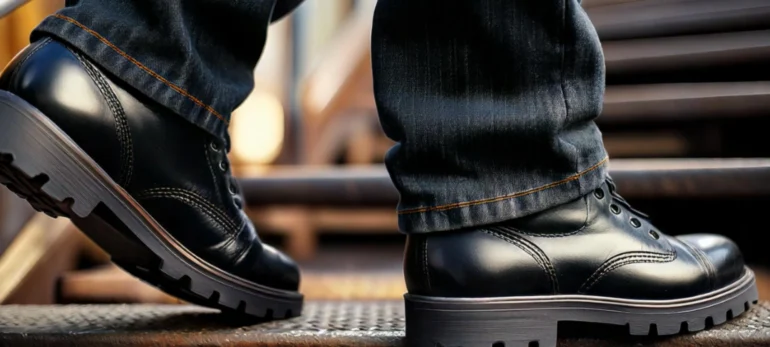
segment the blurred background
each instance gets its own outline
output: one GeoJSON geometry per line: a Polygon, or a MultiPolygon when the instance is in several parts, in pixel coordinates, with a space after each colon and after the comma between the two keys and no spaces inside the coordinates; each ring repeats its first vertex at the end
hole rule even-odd
{"type": "MultiPolygon", "coordinates": [[[[656,224],[671,234],[705,232],[725,234],[736,240],[759,275],[764,300],[770,297],[767,217],[770,196],[770,146],[767,142],[770,108],[770,1],[761,0],[584,0],[583,5],[601,37],[607,65],[607,87],[604,111],[598,122],[611,158],[611,172],[623,195],[651,217],[656,224]]],[[[401,253],[404,237],[398,233],[394,210],[398,197],[381,162],[392,144],[379,127],[373,96],[369,43],[374,0],[307,0],[294,13],[271,26],[265,52],[255,72],[256,89],[234,113],[231,124],[233,166],[247,199],[247,210],[266,241],[279,246],[301,262],[304,273],[302,289],[308,299],[399,299],[405,291],[401,270],[401,253]]],[[[111,266],[106,255],[64,220],[37,215],[12,193],[0,188],[0,303],[60,303],[147,302],[174,303],[179,302],[111,266]]],[[[64,5],[60,0],[32,0],[0,20],[0,67],[27,44],[30,31],[46,16],[64,5]]],[[[11,1],[0,0],[0,12],[11,1]]]]}

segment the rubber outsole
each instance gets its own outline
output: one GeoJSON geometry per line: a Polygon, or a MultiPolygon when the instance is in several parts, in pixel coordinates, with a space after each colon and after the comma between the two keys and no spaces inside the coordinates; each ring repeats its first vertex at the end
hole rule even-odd
{"type": "Polygon", "coordinates": [[[8,92],[0,91],[0,182],[19,196],[27,200],[35,209],[55,218],[61,216],[70,218],[81,230],[109,253],[113,261],[130,273],[170,294],[192,303],[260,319],[273,319],[294,317],[301,314],[303,299],[301,294],[260,285],[234,276],[205,262],[173,239],[134,199],[110,178],[98,165],[46,116],[22,99],[8,92]],[[119,221],[123,227],[117,227],[105,221],[104,213],[112,213],[110,221],[119,221]]]}
{"type": "Polygon", "coordinates": [[[637,300],[581,295],[569,295],[493,298],[442,298],[406,294],[406,334],[407,346],[416,347],[436,346],[471,347],[557,347],[557,327],[559,322],[574,322],[595,323],[627,326],[630,335],[666,335],[703,330],[710,326],[721,324],[747,311],[759,299],[753,272],[747,268],[743,277],[729,286],[703,295],[675,300],[637,300]]]}

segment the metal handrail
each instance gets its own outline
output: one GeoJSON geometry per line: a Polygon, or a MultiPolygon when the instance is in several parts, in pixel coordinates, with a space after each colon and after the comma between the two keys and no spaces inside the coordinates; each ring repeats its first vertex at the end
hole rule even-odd
{"type": "Polygon", "coordinates": [[[0,18],[1,18],[9,14],[26,3],[31,0],[0,0],[0,18]]]}

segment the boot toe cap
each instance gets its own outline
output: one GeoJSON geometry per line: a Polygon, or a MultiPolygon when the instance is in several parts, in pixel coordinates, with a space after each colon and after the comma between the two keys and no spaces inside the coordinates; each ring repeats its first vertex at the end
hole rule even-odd
{"type": "Polygon", "coordinates": [[[286,255],[269,245],[263,245],[262,260],[257,263],[254,269],[256,273],[255,279],[258,283],[278,289],[294,291],[298,291],[300,279],[300,273],[298,265],[290,258],[286,255]]]}
{"type": "Polygon", "coordinates": [[[716,288],[721,288],[739,279],[745,271],[745,266],[742,254],[736,243],[726,237],[720,235],[706,234],[693,234],[678,236],[678,239],[701,251],[706,259],[713,267],[715,271],[714,278],[716,288]]]}

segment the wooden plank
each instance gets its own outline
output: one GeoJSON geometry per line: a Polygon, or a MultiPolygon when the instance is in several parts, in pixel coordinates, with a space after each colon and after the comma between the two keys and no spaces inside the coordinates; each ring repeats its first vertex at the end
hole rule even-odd
{"type": "MultiPolygon", "coordinates": [[[[629,198],[699,198],[732,197],[770,197],[770,160],[766,159],[617,159],[610,162],[610,173],[617,183],[622,194],[629,198]]],[[[398,200],[398,194],[383,166],[337,167],[277,167],[258,176],[240,178],[248,205],[278,205],[282,204],[303,205],[395,206],[398,200]]]]}
{"type": "Polygon", "coordinates": [[[770,81],[753,82],[691,83],[610,86],[606,90],[602,116],[597,119],[598,124],[608,124],[650,122],[661,122],[670,123],[691,120],[718,119],[729,119],[739,117],[770,116],[770,81]]]}
{"type": "Polygon", "coordinates": [[[632,158],[685,157],[693,151],[693,144],[679,132],[675,130],[667,130],[651,131],[637,131],[607,132],[603,133],[603,140],[606,151],[614,158],[632,158]]]}
{"type": "Polygon", "coordinates": [[[0,304],[15,303],[52,303],[54,299],[55,280],[61,272],[69,270],[74,267],[75,255],[82,237],[67,219],[53,219],[41,213],[36,215],[25,226],[8,248],[0,257],[0,300],[0,304]]]}
{"type": "Polygon", "coordinates": [[[765,29],[770,28],[770,2],[763,0],[675,0],[657,1],[638,1],[626,2],[620,1],[616,4],[612,5],[589,7],[587,12],[602,40],[613,40],[720,32],[765,29]]]}
{"type": "Polygon", "coordinates": [[[642,0],[583,0],[581,3],[584,8],[588,9],[601,6],[615,5],[623,3],[633,2],[640,1],[644,1],[642,0]]]}
{"type": "MultiPolygon", "coordinates": [[[[289,320],[260,323],[229,319],[215,311],[193,306],[174,305],[103,305],[39,306],[0,306],[0,345],[27,346],[67,345],[74,346],[271,346],[350,346],[403,347],[404,329],[404,306],[402,300],[382,301],[307,301],[302,317],[289,320]]],[[[561,326],[559,347],[610,347],[650,346],[667,347],[717,346],[767,346],[770,342],[770,303],[763,302],[730,322],[698,333],[662,338],[627,337],[627,327],[606,325],[586,326],[561,326]]]]}
{"type": "Polygon", "coordinates": [[[2,254],[34,214],[35,212],[27,201],[20,199],[4,187],[0,186],[0,256],[2,254]]]}
{"type": "Polygon", "coordinates": [[[737,67],[769,61],[770,57],[770,30],[717,33],[711,34],[617,41],[602,42],[608,75],[628,75],[681,70],[700,70],[707,75],[711,70],[721,67],[737,67]]]}

